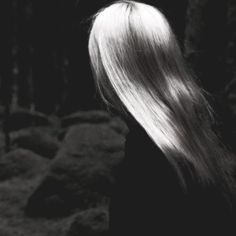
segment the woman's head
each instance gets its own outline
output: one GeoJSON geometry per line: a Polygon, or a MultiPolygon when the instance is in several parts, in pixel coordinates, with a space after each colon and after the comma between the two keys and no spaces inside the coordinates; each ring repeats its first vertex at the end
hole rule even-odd
{"type": "MultiPolygon", "coordinates": [[[[180,92],[182,97],[182,102],[187,102],[191,97],[191,93],[197,93],[197,89],[192,87],[188,86],[189,76],[186,71],[181,53],[177,42],[169,24],[165,17],[160,11],[153,7],[145,4],[131,1],[119,1],[101,10],[95,15],[89,38],[89,51],[96,83],[100,93],[107,104],[115,106],[124,105],[126,99],[139,99],[141,95],[145,100],[150,102],[149,97],[152,96],[151,100],[158,97],[159,105],[165,107],[166,110],[170,109],[172,105],[171,99],[179,100],[178,96],[180,92]],[[183,100],[186,94],[186,101],[183,100]],[[138,94],[138,98],[134,97],[138,94]]],[[[126,109],[128,104],[123,107],[126,109]]]]}
{"type": "Polygon", "coordinates": [[[139,87],[140,85],[147,87],[157,86],[157,91],[161,92],[166,83],[164,74],[169,72],[171,68],[172,71],[177,70],[176,65],[179,59],[175,57],[181,56],[175,38],[167,21],[162,13],[153,7],[145,4],[131,1],[121,1],[103,9],[95,16],[93,25],[91,30],[89,44],[89,51],[94,71],[95,71],[96,81],[101,93],[106,101],[112,100],[113,94],[121,91],[124,86],[139,87]],[[105,99],[107,95],[108,99],[105,99]],[[129,80],[134,79],[134,81],[129,80]]]}
{"type": "Polygon", "coordinates": [[[203,182],[214,182],[218,176],[222,175],[217,159],[223,152],[215,148],[217,139],[210,127],[209,122],[211,115],[211,110],[200,88],[189,74],[174,34],[166,18],[158,9],[145,4],[132,1],[119,1],[99,11],[95,16],[90,33],[89,44],[89,52],[98,90],[106,103],[114,106],[123,108],[137,120],[156,144],[165,154],[178,173],[183,184],[185,182],[181,167],[186,165],[203,182]]]}

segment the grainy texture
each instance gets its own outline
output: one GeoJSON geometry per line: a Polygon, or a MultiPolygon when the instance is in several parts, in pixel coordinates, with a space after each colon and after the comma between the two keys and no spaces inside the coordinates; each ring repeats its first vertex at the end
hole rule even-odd
{"type": "MultiPolygon", "coordinates": [[[[113,1],[110,0],[42,0],[38,1],[26,0],[0,0],[0,27],[1,31],[0,44],[0,186],[0,236],[69,236],[106,235],[108,224],[108,210],[110,189],[124,154],[124,143],[128,128],[120,117],[112,117],[102,110],[103,106],[95,89],[89,62],[87,46],[90,17],[100,8],[113,1]]],[[[236,0],[231,0],[143,0],[159,8],[166,14],[177,36],[188,62],[206,90],[213,93],[212,101],[219,115],[219,124],[223,137],[224,144],[230,147],[236,153],[236,0]]],[[[231,168],[235,169],[236,165],[232,158],[231,168]]]]}

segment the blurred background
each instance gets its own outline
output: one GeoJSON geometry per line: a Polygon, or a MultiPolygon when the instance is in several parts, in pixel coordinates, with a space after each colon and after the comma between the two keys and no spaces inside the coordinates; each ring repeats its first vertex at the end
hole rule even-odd
{"type": "MultiPolygon", "coordinates": [[[[124,142],[128,129],[124,121],[117,115],[108,114],[95,89],[89,62],[87,46],[91,16],[99,9],[113,1],[104,0],[0,0],[0,169],[0,236],[68,236],[107,235],[109,217],[108,210],[110,189],[114,180],[114,173],[124,155],[124,142]]],[[[236,0],[143,0],[143,2],[158,7],[168,18],[178,39],[187,62],[201,82],[204,89],[212,95],[209,99],[216,112],[217,120],[214,125],[222,141],[234,155],[236,149],[236,0]]]]}

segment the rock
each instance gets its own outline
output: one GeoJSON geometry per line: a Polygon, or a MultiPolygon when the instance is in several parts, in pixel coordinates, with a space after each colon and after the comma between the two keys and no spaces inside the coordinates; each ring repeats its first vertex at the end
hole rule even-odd
{"type": "Polygon", "coordinates": [[[28,201],[25,211],[28,216],[35,217],[44,217],[48,218],[68,216],[78,209],[84,209],[102,204],[106,199],[102,191],[108,188],[112,180],[109,172],[101,167],[94,163],[85,163],[78,165],[72,163],[71,166],[67,165],[58,167],[50,172],[31,196],[28,201]]]}
{"type": "Polygon", "coordinates": [[[0,235],[7,236],[12,236],[13,235],[20,236],[20,235],[19,231],[18,234],[15,230],[9,229],[10,228],[6,226],[4,227],[0,226],[0,235]]]}
{"type": "Polygon", "coordinates": [[[103,204],[108,200],[110,188],[113,182],[113,178],[112,171],[122,159],[124,155],[124,136],[120,135],[109,127],[109,125],[92,125],[84,124],[77,126],[71,127],[65,138],[61,148],[57,154],[51,165],[50,171],[36,190],[31,196],[28,201],[25,211],[27,215],[32,216],[53,217],[66,216],[71,214],[79,209],[86,209],[103,204]]]}
{"type": "Polygon", "coordinates": [[[8,120],[7,120],[6,124],[11,131],[22,129],[31,126],[44,126],[49,125],[51,124],[48,118],[43,114],[39,112],[34,112],[26,109],[18,108],[11,113],[8,120]]]}
{"type": "Polygon", "coordinates": [[[59,132],[58,137],[59,140],[63,140],[68,130],[70,124],[72,126],[76,124],[90,123],[94,124],[95,123],[99,124],[103,123],[105,124],[109,124],[110,127],[118,133],[122,135],[126,135],[128,131],[128,128],[125,122],[118,116],[109,116],[109,114],[102,111],[93,111],[89,114],[88,112],[80,112],[80,118],[77,119],[76,117],[71,123],[70,121],[69,123],[70,119],[68,119],[68,123],[63,121],[62,122],[62,127],[59,132]],[[93,113],[97,115],[92,116],[93,113]],[[82,114],[84,114],[84,115],[82,118],[82,114]],[[89,115],[91,115],[91,116],[89,119],[89,115]]]}
{"type": "Polygon", "coordinates": [[[0,158],[0,180],[2,181],[17,177],[26,178],[31,178],[43,172],[46,168],[48,163],[45,159],[38,155],[28,150],[21,149],[17,149],[8,153],[0,158]]]}
{"type": "Polygon", "coordinates": [[[22,130],[15,132],[16,133],[12,135],[12,144],[17,147],[27,149],[32,151],[44,157],[50,158],[50,159],[54,157],[58,150],[60,145],[57,139],[45,131],[41,129],[34,128],[30,128],[28,129],[22,130]]]}
{"type": "Polygon", "coordinates": [[[115,117],[111,119],[109,124],[111,128],[112,128],[117,132],[121,134],[126,135],[128,132],[128,128],[125,122],[119,117],[115,117]]]}
{"type": "Polygon", "coordinates": [[[58,156],[57,157],[57,162],[62,158],[64,162],[65,156],[70,156],[78,158],[91,158],[97,161],[105,161],[107,165],[107,163],[116,161],[116,159],[120,160],[120,158],[123,154],[124,143],[125,139],[124,135],[119,134],[110,128],[109,124],[102,124],[98,125],[94,124],[84,124],[82,125],[74,126],[70,128],[65,137],[62,147],[58,156]]]}
{"type": "Polygon", "coordinates": [[[91,209],[84,211],[80,212],[74,219],[66,236],[76,236],[80,235],[85,236],[107,236],[108,230],[108,212],[106,209],[102,208],[94,208],[96,209],[91,209]]]}
{"type": "Polygon", "coordinates": [[[107,122],[110,120],[110,116],[107,112],[99,110],[94,110],[90,111],[82,111],[75,113],[72,114],[62,118],[61,123],[62,127],[66,127],[77,124],[84,123],[100,123],[107,122]]]}

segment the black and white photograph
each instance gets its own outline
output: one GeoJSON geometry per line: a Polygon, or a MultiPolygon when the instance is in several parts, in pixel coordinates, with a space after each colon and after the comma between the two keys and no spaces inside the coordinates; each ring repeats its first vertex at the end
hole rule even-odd
{"type": "Polygon", "coordinates": [[[0,236],[197,236],[236,236],[236,0],[40,0],[0,0],[0,236]]]}

